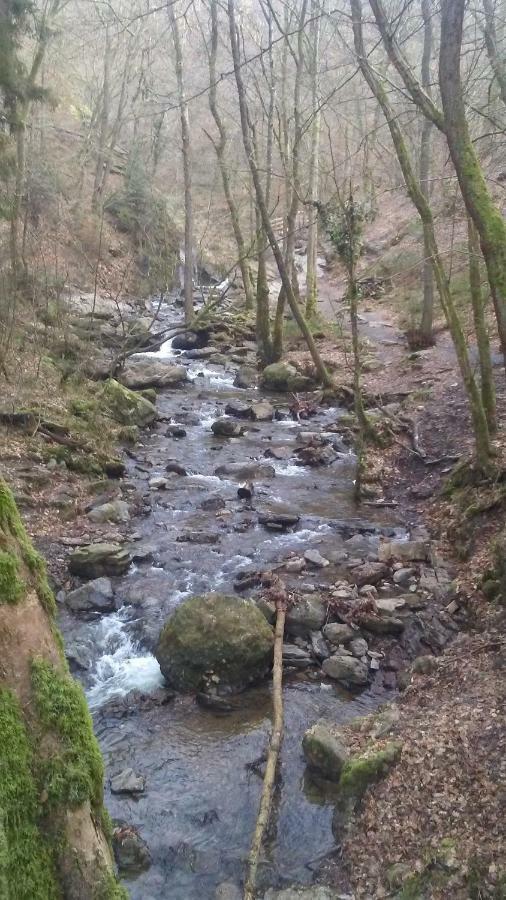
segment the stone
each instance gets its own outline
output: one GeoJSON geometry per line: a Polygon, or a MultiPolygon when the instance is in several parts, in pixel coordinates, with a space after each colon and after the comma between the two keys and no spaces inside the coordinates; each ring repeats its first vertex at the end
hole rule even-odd
{"type": "Polygon", "coordinates": [[[374,634],[381,635],[398,635],[403,632],[405,625],[403,620],[393,616],[378,616],[370,614],[364,614],[360,616],[359,622],[362,627],[374,634]]]}
{"type": "Polygon", "coordinates": [[[257,373],[254,368],[246,366],[242,366],[236,373],[233,384],[237,387],[247,389],[254,387],[256,385],[257,377],[257,373]]]}
{"type": "Polygon", "coordinates": [[[264,369],[261,375],[261,381],[262,385],[266,390],[282,392],[290,392],[309,391],[314,389],[315,385],[313,380],[305,376],[301,375],[293,365],[283,361],[271,364],[264,369]]]}
{"type": "Polygon", "coordinates": [[[240,690],[263,677],[268,671],[272,662],[273,646],[273,633],[266,620],[256,605],[250,601],[215,593],[191,598],[182,603],[163,627],[155,652],[162,673],[170,686],[182,691],[204,691],[209,682],[220,685],[222,691],[240,690]]]}
{"type": "Polygon", "coordinates": [[[216,468],[214,474],[219,477],[229,477],[242,482],[274,478],[276,474],[274,467],[264,463],[230,463],[222,465],[216,468]]]}
{"type": "Polygon", "coordinates": [[[113,522],[114,523],[123,523],[128,521],[130,517],[129,510],[129,506],[127,502],[120,500],[114,500],[92,508],[88,513],[88,517],[92,522],[99,523],[113,522]]]}
{"type": "Polygon", "coordinates": [[[412,577],[416,574],[416,570],[412,568],[407,568],[403,567],[396,570],[393,575],[393,580],[396,585],[407,585],[412,577]]]}
{"type": "Polygon", "coordinates": [[[282,653],[283,663],[288,666],[299,668],[304,668],[314,664],[314,661],[308,651],[294,644],[288,643],[283,643],[282,653]]]}
{"type": "Polygon", "coordinates": [[[114,610],[114,594],[111,582],[108,577],[99,577],[68,593],[66,597],[66,604],[73,612],[89,612],[93,611],[108,612],[114,610]]]}
{"type": "Polygon", "coordinates": [[[212,494],[203,500],[200,505],[201,509],[208,511],[217,511],[225,509],[226,505],[224,498],[218,494],[212,494]]]}
{"type": "Polygon", "coordinates": [[[188,472],[177,460],[172,459],[167,462],[165,469],[168,473],[176,474],[183,477],[188,476],[188,472]]]}
{"type": "Polygon", "coordinates": [[[324,568],[329,565],[329,561],[320,554],[318,550],[314,549],[309,549],[305,551],[304,556],[305,561],[313,567],[318,568],[324,568]]]}
{"type": "Polygon", "coordinates": [[[155,490],[163,490],[167,488],[169,483],[167,478],[163,476],[154,476],[150,478],[148,484],[150,489],[155,490]]]}
{"type": "Polygon", "coordinates": [[[238,400],[232,400],[227,403],[225,407],[225,413],[227,416],[231,416],[242,419],[248,419],[252,418],[251,412],[252,408],[251,404],[246,403],[238,400]]]}
{"type": "Polygon", "coordinates": [[[237,437],[242,435],[243,431],[242,427],[231,419],[232,418],[221,417],[211,424],[211,430],[215,436],[226,437],[237,437]]]}
{"type": "Polygon", "coordinates": [[[380,544],[378,550],[378,556],[380,561],[385,562],[392,560],[398,560],[403,562],[420,561],[430,561],[430,543],[426,541],[393,541],[380,544]]]}
{"type": "Polygon", "coordinates": [[[190,350],[204,348],[209,340],[207,332],[201,332],[186,332],[176,335],[172,340],[172,348],[178,350],[190,350]]]}
{"type": "Polygon", "coordinates": [[[133,827],[125,825],[114,829],[112,841],[115,859],[120,874],[127,875],[134,875],[146,870],[151,864],[151,858],[147,844],[133,827]]]}
{"type": "Polygon", "coordinates": [[[375,598],[375,606],[379,612],[392,613],[399,609],[403,609],[406,605],[406,598],[403,596],[391,597],[375,598]]]}
{"type": "Polygon", "coordinates": [[[286,620],[286,630],[288,634],[304,637],[309,636],[312,631],[319,631],[322,627],[325,621],[326,615],[326,610],[325,605],[319,596],[315,595],[305,596],[299,600],[287,611],[286,620]]]}
{"type": "Polygon", "coordinates": [[[273,458],[281,461],[289,459],[292,455],[293,451],[291,447],[287,446],[282,446],[278,447],[271,447],[265,450],[264,455],[269,458],[273,458]]]}
{"type": "Polygon", "coordinates": [[[130,359],[119,378],[122,384],[131,389],[144,389],[149,387],[160,388],[168,388],[175,387],[187,381],[187,369],[183,366],[167,364],[161,361],[155,361],[140,359],[135,361],[130,359]]]}
{"type": "Polygon", "coordinates": [[[294,557],[287,560],[283,564],[286,571],[297,574],[303,571],[305,567],[305,560],[298,557],[294,557]]]}
{"type": "Polygon", "coordinates": [[[344,645],[348,643],[352,640],[357,637],[357,632],[347,624],[337,623],[328,623],[323,629],[323,634],[326,640],[335,645],[343,644],[344,645]]]}
{"type": "Polygon", "coordinates": [[[355,568],[350,573],[350,580],[359,587],[368,584],[376,585],[382,580],[388,576],[389,572],[388,566],[383,562],[367,562],[355,568]]]}
{"type": "Polygon", "coordinates": [[[315,631],[310,634],[311,649],[314,657],[320,662],[326,659],[330,656],[330,651],[321,631],[315,631]]]}
{"type": "Polygon", "coordinates": [[[368,667],[360,660],[354,657],[340,656],[332,656],[323,662],[322,668],[324,673],[329,677],[345,685],[362,686],[367,684],[368,680],[368,667]]]}
{"type": "Polygon", "coordinates": [[[378,713],[375,717],[371,735],[376,740],[381,739],[392,734],[397,730],[400,720],[400,709],[394,704],[390,704],[378,713]]]}
{"type": "Polygon", "coordinates": [[[139,794],[144,792],[145,788],[145,778],[141,775],[136,774],[131,768],[127,768],[116,775],[111,777],[110,782],[111,792],[115,794],[139,794]]]}
{"type": "Polygon", "coordinates": [[[358,637],[350,641],[349,648],[353,656],[357,658],[363,658],[367,653],[368,649],[368,645],[366,640],[362,638],[358,637]]]}
{"type": "Polygon", "coordinates": [[[271,421],[274,416],[274,408],[268,401],[262,400],[252,404],[251,409],[251,418],[255,421],[271,421]]]}
{"type": "Polygon", "coordinates": [[[311,770],[327,780],[338,782],[344,765],[348,758],[348,751],[340,735],[328,724],[324,722],[318,722],[305,732],[302,742],[303,753],[307,764],[311,770]]]}
{"type": "Polygon", "coordinates": [[[98,578],[104,575],[120,575],[126,572],[131,563],[131,557],[127,550],[119,544],[105,542],[81,546],[72,552],[69,558],[69,569],[72,574],[89,579],[98,578]]]}
{"type": "Polygon", "coordinates": [[[290,511],[282,508],[276,508],[272,508],[263,510],[258,513],[258,522],[266,527],[284,529],[293,526],[298,523],[300,517],[298,513],[294,511],[290,511]]]}
{"type": "Polygon", "coordinates": [[[256,605],[269,624],[273,625],[276,619],[276,610],[275,603],[266,599],[262,597],[260,597],[255,600],[256,605]]]}
{"type": "Polygon", "coordinates": [[[142,427],[152,424],[157,419],[157,412],[155,406],[148,400],[140,394],[133,391],[113,379],[107,379],[97,396],[101,408],[117,422],[122,425],[135,425],[142,427]]]}
{"type": "Polygon", "coordinates": [[[187,433],[185,429],[180,425],[176,423],[171,423],[167,428],[165,433],[167,437],[171,437],[177,439],[186,437],[187,433]]]}

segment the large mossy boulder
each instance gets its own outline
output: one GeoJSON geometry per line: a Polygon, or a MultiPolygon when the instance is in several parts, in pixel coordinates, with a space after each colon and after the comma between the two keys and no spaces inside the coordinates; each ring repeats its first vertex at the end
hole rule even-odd
{"type": "Polygon", "coordinates": [[[99,395],[99,400],[103,410],[121,425],[135,425],[143,427],[153,423],[157,417],[156,407],[142,395],[131,390],[113,379],[108,379],[104,384],[99,395]]]}
{"type": "Polygon", "coordinates": [[[285,361],[269,364],[264,370],[261,375],[261,383],[265,390],[283,392],[293,392],[314,390],[315,385],[313,380],[305,376],[301,375],[293,365],[285,361]]]}
{"type": "Polygon", "coordinates": [[[273,633],[265,618],[255,604],[247,600],[218,594],[209,594],[191,598],[182,603],[162,629],[155,654],[163,674],[169,684],[180,691],[201,691],[213,686],[222,693],[241,690],[264,676],[272,663],[273,647],[273,633]]]}

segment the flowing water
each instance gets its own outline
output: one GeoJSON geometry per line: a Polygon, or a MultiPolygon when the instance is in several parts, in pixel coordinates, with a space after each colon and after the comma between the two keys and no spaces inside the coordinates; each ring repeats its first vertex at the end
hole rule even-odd
{"type": "MultiPolygon", "coordinates": [[[[236,365],[225,368],[182,357],[177,360],[186,364],[192,384],[159,394],[157,405],[162,420],[145,433],[129,459],[128,480],[145,499],[147,513],[132,520],[134,563],[125,577],[114,579],[118,611],[89,622],[65,615],[61,623],[66,636],[86,647],[91,663],[84,682],[107,767],[107,779],[128,767],[146,777],[146,792],[137,798],[106,793],[111,816],[136,827],[150,848],[152,866],[127,882],[133,900],[212,900],[217,884],[228,879],[240,882],[258,807],[262,781],[254,764],[264,753],[269,732],[270,700],[268,684],[236,697],[237,710],[224,717],[196,705],[192,697],[180,697],[165,706],[142,705],[132,716],[120,717],[111,710],[110,700],[136,689],[148,694],[162,685],[163,679],[152,651],[161,626],[171,611],[187,596],[211,590],[230,592],[239,572],[269,569],[292,553],[314,548],[331,560],[353,534],[362,535],[364,553],[376,546],[380,532],[401,534],[387,512],[374,510],[365,522],[353,502],[354,455],[341,446],[338,459],[330,466],[311,469],[295,465],[293,457],[282,461],[265,458],[265,451],[272,446],[293,447],[301,426],[290,418],[262,423],[248,423],[248,432],[240,438],[218,439],[209,427],[230,399],[254,400],[260,392],[233,387],[236,365]],[[216,469],[234,462],[272,464],[276,475],[257,481],[252,505],[237,499],[237,480],[216,475],[216,469]],[[271,503],[286,505],[300,513],[299,524],[289,532],[270,532],[258,523],[258,509],[271,503]],[[168,490],[150,492],[147,481],[155,475],[164,475],[168,459],[177,459],[189,472],[188,477],[171,475],[168,490]],[[225,516],[202,508],[201,503],[214,494],[225,500],[225,516]],[[182,424],[187,436],[177,439],[166,435],[168,421],[182,424]],[[180,538],[199,531],[199,544],[180,538]]],[[[287,676],[284,691],[286,726],[275,805],[260,882],[267,886],[310,882],[319,861],[335,849],[331,826],[333,802],[306,773],[301,753],[301,739],[305,730],[322,716],[339,723],[372,709],[384,699],[383,687],[375,682],[359,695],[349,695],[316,671],[287,676]]],[[[338,570],[334,565],[291,581],[309,592],[336,579],[338,570]]],[[[323,409],[302,428],[323,432],[339,417],[339,409],[323,409]]],[[[168,340],[154,356],[169,360],[177,355],[168,340]]],[[[286,413],[287,397],[273,400],[286,413]]]]}

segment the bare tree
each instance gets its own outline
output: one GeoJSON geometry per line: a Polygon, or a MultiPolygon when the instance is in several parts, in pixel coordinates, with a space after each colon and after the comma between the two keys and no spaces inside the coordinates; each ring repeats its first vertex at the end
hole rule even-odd
{"type": "Polygon", "coordinates": [[[312,117],[311,134],[311,147],[309,167],[309,197],[311,208],[308,226],[307,255],[306,282],[306,315],[310,316],[315,314],[317,310],[317,261],[318,239],[318,217],[314,211],[319,199],[319,169],[321,117],[319,80],[321,22],[324,9],[319,0],[312,0],[311,9],[311,35],[310,58],[311,96],[311,113],[312,117]]]}

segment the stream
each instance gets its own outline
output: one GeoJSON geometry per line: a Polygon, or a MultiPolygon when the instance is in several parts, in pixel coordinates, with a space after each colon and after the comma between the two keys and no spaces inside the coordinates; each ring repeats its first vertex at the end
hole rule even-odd
{"type": "MultiPolygon", "coordinates": [[[[235,698],[236,710],[224,716],[198,706],[191,696],[179,696],[165,705],[142,703],[129,715],[119,713],[114,701],[134,690],[155,694],[164,682],[152,651],[164,620],[185,597],[213,590],[233,594],[238,573],[267,570],[292,554],[315,548],[332,564],[287,577],[287,585],[308,594],[337,581],[345,555],[366,557],[377,545],[381,534],[402,536],[390,510],[367,509],[365,520],[353,502],[354,455],[331,433],[339,454],[331,465],[312,468],[296,465],[293,456],[280,460],[264,457],[271,447],[293,448],[301,429],[325,433],[338,419],[340,410],[323,408],[306,423],[299,424],[288,415],[288,396],[268,396],[283,418],[247,424],[247,432],[239,438],[215,438],[210,427],[230,400],[258,400],[262,391],[233,386],[238,364],[217,365],[176,352],[169,340],[151,357],[186,364],[191,382],[178,389],[159,392],[156,406],[162,419],[144,433],[129,457],[124,496],[132,489],[144,499],[144,513],[131,518],[128,531],[134,562],[125,576],[113,579],[117,611],[89,620],[63,612],[61,624],[66,640],[85,646],[91,663],[81,674],[106,764],[106,802],[113,819],[135,826],[148,845],[153,863],[145,872],[125,880],[133,900],[212,900],[217,886],[223,881],[241,882],[260,797],[261,777],[253,764],[263,755],[269,735],[270,689],[268,682],[235,698]],[[255,493],[250,503],[237,499],[238,481],[215,470],[240,462],[274,466],[255,481],[255,493]],[[286,531],[270,531],[258,523],[258,511],[269,504],[284,505],[300,514],[299,524],[286,531]],[[146,779],[145,791],[137,797],[110,793],[109,779],[129,766],[146,779]],[[185,477],[165,473],[168,459],[178,460],[190,473],[185,477]],[[148,480],[158,475],[170,478],[167,490],[150,490],[148,480]],[[169,422],[182,425],[181,437],[168,434],[169,422]],[[221,510],[210,508],[209,497],[220,497],[221,510]]],[[[306,772],[300,746],[304,731],[321,717],[341,723],[375,708],[388,697],[380,675],[363,692],[352,695],[324,677],[319,668],[287,672],[284,689],[285,734],[273,814],[259,880],[262,888],[311,883],[322,859],[336,851],[332,828],[333,801],[306,772]]],[[[173,322],[174,311],[169,305],[162,313],[173,322]]]]}

